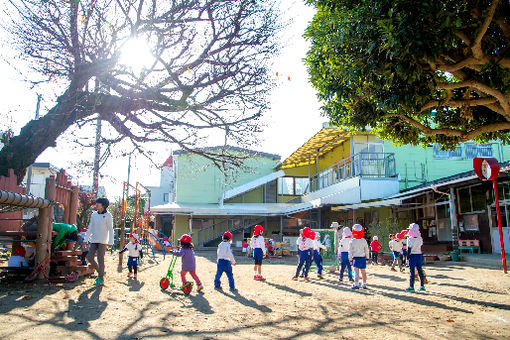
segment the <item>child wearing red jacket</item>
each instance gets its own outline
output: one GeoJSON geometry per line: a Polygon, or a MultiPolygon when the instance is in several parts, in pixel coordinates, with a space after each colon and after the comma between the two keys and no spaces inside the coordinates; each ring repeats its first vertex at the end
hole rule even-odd
{"type": "Polygon", "coordinates": [[[378,262],[378,256],[379,250],[383,249],[383,247],[378,241],[378,236],[373,236],[373,240],[370,244],[371,252],[371,263],[373,264],[377,264],[378,262]]]}

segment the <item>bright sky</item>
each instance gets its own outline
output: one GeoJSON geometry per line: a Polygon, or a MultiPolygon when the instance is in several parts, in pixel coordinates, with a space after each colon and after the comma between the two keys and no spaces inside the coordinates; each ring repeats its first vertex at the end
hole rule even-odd
{"type": "MultiPolygon", "coordinates": [[[[304,4],[304,0],[282,0],[283,14],[293,21],[285,30],[283,39],[284,43],[281,54],[275,58],[274,73],[278,72],[278,86],[271,94],[272,109],[263,117],[265,127],[260,136],[261,142],[255,149],[262,151],[282,155],[282,160],[300,146],[320,129],[325,118],[321,117],[319,107],[314,90],[309,83],[307,71],[303,61],[309,45],[302,36],[308,22],[313,18],[314,10],[304,4]]],[[[0,130],[6,125],[12,127],[17,134],[22,126],[35,116],[37,93],[29,88],[20,75],[16,72],[4,61],[0,59],[0,93],[4,94],[0,106],[0,130]]],[[[91,185],[92,181],[91,174],[78,176],[79,171],[73,168],[80,159],[93,159],[93,150],[84,153],[73,149],[65,140],[58,140],[56,148],[47,149],[36,161],[41,162],[49,162],[58,167],[64,168],[82,184],[91,185]]],[[[111,158],[101,170],[103,176],[100,180],[100,185],[104,186],[109,197],[121,196],[122,192],[122,182],[127,179],[128,157],[122,158],[111,158]]],[[[132,156],[131,183],[138,181],[147,186],[159,186],[159,170],[141,156],[132,156]]],[[[162,164],[170,152],[170,146],[159,146],[155,151],[155,163],[162,164]]],[[[50,108],[43,103],[40,110],[42,115],[50,108]]]]}

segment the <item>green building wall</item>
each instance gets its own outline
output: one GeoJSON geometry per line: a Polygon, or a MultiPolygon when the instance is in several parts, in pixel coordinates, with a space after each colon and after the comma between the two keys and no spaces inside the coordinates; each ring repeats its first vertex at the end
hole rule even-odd
{"type": "MultiPolygon", "coordinates": [[[[465,148],[462,144],[463,152],[462,159],[439,159],[434,157],[434,151],[432,146],[427,147],[405,146],[395,146],[388,142],[384,142],[384,152],[395,153],[396,170],[400,177],[400,190],[414,187],[424,183],[473,169],[472,158],[465,158],[465,148]]],[[[493,155],[499,162],[510,160],[510,146],[501,145],[502,160],[500,156],[499,143],[492,143],[493,155]]]]}
{"type": "Polygon", "coordinates": [[[278,162],[277,160],[260,156],[252,156],[244,162],[248,170],[241,169],[234,176],[230,176],[225,182],[225,177],[221,171],[209,160],[201,156],[192,154],[180,154],[177,159],[177,186],[176,201],[179,203],[218,203],[223,192],[261,177],[272,173],[278,162]],[[235,176],[235,181],[231,180],[235,176]]]}

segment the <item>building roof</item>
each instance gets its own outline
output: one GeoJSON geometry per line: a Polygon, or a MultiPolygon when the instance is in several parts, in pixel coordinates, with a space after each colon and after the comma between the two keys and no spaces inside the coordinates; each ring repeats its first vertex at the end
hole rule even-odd
{"type": "Polygon", "coordinates": [[[237,203],[218,205],[220,204],[192,203],[179,203],[173,202],[167,204],[156,206],[151,208],[152,212],[163,214],[187,215],[202,216],[264,216],[281,215],[284,209],[296,204],[276,203],[237,203]]]}
{"type": "MultiPolygon", "coordinates": [[[[268,158],[278,161],[282,158],[280,155],[263,152],[248,149],[239,147],[231,146],[214,146],[210,147],[198,148],[194,150],[198,152],[209,151],[213,151],[224,150],[233,151],[237,152],[250,154],[268,158]]],[[[176,155],[188,154],[192,152],[185,150],[178,150],[172,154],[176,155]]]]}
{"type": "Polygon", "coordinates": [[[167,159],[163,164],[162,166],[165,167],[173,167],[173,155],[170,155],[167,159]]]}
{"type": "Polygon", "coordinates": [[[224,192],[223,197],[224,201],[240,195],[272,181],[278,178],[285,176],[285,172],[282,170],[275,172],[259,178],[244,184],[236,187],[224,192]]]}
{"type": "Polygon", "coordinates": [[[325,126],[281,163],[281,168],[291,168],[311,164],[315,164],[317,156],[318,158],[329,152],[349,138],[350,138],[350,132],[336,128],[332,128],[328,126],[325,126]]]}

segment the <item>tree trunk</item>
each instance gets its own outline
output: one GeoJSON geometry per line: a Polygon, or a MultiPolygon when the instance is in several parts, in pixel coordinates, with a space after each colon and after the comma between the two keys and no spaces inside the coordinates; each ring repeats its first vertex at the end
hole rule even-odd
{"type": "Polygon", "coordinates": [[[18,179],[18,185],[22,182],[26,172],[26,168],[35,162],[36,158],[47,148],[56,145],[56,139],[70,127],[75,121],[93,113],[93,111],[87,110],[83,110],[82,103],[87,100],[88,93],[84,92],[74,92],[74,94],[69,94],[74,91],[68,90],[59,98],[56,105],[45,115],[37,120],[33,120],[23,127],[19,135],[12,138],[0,151],[0,175],[7,175],[9,169],[13,169],[18,179]]]}

